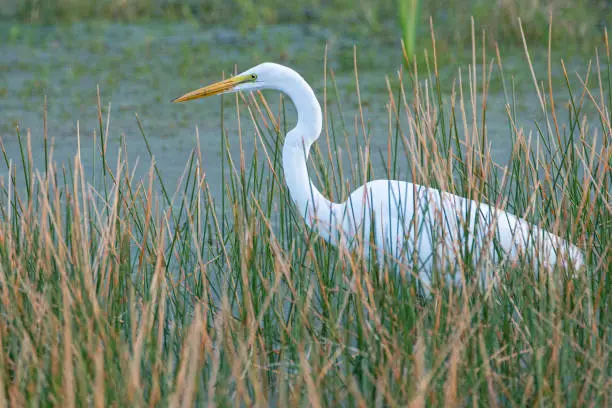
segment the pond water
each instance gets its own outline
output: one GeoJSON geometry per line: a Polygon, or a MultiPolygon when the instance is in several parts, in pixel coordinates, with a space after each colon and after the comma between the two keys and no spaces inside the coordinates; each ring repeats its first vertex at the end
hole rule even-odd
{"type": "MultiPolygon", "coordinates": [[[[170,185],[181,176],[188,156],[195,146],[195,126],[199,129],[204,169],[211,187],[220,184],[220,97],[182,104],[171,104],[171,99],[204,84],[220,79],[223,72],[240,71],[264,61],[273,61],[288,65],[300,72],[311,85],[322,103],[323,87],[323,62],[326,44],[328,48],[328,68],[334,71],[340,95],[344,118],[350,122],[358,112],[353,67],[353,45],[357,47],[360,87],[365,119],[372,134],[372,151],[386,151],[388,125],[386,76],[395,77],[402,64],[399,40],[390,38],[345,38],[332,30],[305,26],[267,26],[245,33],[219,27],[206,27],[184,23],[154,23],[134,25],[97,22],[45,27],[6,23],[0,25],[0,133],[9,159],[18,162],[20,157],[15,125],[19,125],[24,135],[31,130],[34,165],[43,168],[43,99],[47,97],[49,138],[53,141],[55,162],[66,165],[74,159],[77,143],[77,120],[80,128],[83,161],[86,169],[91,169],[96,156],[93,134],[98,132],[96,85],[100,88],[105,119],[110,103],[109,154],[112,161],[123,136],[126,141],[132,165],[139,158],[138,177],[148,172],[150,160],[134,114],[139,114],[164,180],[170,185]]],[[[533,122],[542,116],[522,48],[501,49],[506,79],[515,78],[519,124],[533,131],[533,122]]],[[[505,99],[498,70],[494,65],[488,98],[487,128],[495,159],[502,162],[507,159],[511,144],[505,110],[505,99]]],[[[448,50],[439,59],[446,63],[441,68],[442,90],[448,96],[458,69],[463,69],[465,86],[472,50],[448,50]]],[[[564,56],[561,50],[554,53],[555,67],[553,73],[556,83],[562,84],[559,60],[562,56],[569,71],[586,72],[586,58],[564,56]]],[[[535,49],[534,65],[540,81],[546,79],[546,50],[535,49]]],[[[245,152],[253,151],[253,127],[243,120],[245,152]]],[[[227,109],[225,116],[225,125],[231,138],[236,132],[235,110],[227,109]]],[[[275,112],[279,98],[270,91],[267,95],[275,112]]],[[[562,85],[555,95],[562,100],[567,92],[562,85]]],[[[6,177],[6,166],[0,163],[0,174],[6,177]]],[[[225,98],[226,106],[232,106],[233,99],[225,98]]],[[[495,55],[489,50],[489,62],[495,55]]]]}

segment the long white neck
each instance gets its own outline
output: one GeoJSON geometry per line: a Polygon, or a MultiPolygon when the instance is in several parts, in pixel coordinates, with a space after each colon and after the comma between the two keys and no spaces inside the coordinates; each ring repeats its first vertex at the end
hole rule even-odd
{"type": "Polygon", "coordinates": [[[307,168],[307,160],[312,143],[317,140],[321,132],[322,124],[322,118],[321,109],[317,99],[310,87],[299,74],[295,73],[295,77],[279,86],[279,90],[287,94],[294,104],[298,115],[297,126],[287,134],[283,148],[283,165],[285,180],[292,198],[299,212],[304,218],[306,223],[328,241],[334,243],[336,234],[339,229],[338,204],[333,203],[323,196],[310,180],[307,168]]]}

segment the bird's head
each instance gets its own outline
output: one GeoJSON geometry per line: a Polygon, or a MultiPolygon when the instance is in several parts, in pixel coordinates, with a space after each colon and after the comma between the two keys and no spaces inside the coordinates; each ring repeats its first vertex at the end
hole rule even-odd
{"type": "Polygon", "coordinates": [[[276,88],[281,84],[286,76],[293,71],[288,68],[278,64],[272,63],[262,63],[239,74],[219,82],[214,83],[187,93],[173,100],[173,102],[183,102],[210,96],[241,91],[251,91],[263,89],[276,88]]]}

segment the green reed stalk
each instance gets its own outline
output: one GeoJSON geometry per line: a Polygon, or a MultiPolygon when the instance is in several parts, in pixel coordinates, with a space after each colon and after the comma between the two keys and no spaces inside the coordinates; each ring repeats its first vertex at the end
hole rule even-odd
{"type": "Polygon", "coordinates": [[[415,54],[416,41],[418,32],[421,4],[421,0],[398,0],[398,14],[401,30],[403,43],[404,45],[408,61],[411,63],[415,54]]]}

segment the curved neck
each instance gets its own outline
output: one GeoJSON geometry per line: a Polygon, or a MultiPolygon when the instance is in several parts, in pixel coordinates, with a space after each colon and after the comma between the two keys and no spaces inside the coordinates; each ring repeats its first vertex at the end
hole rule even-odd
{"type": "Polygon", "coordinates": [[[312,89],[304,79],[297,73],[292,70],[293,75],[289,80],[278,85],[277,89],[287,95],[295,106],[298,117],[296,127],[286,134],[285,147],[289,144],[306,152],[306,157],[308,157],[310,147],[319,137],[322,127],[322,113],[320,105],[312,89]]]}
{"type": "Polygon", "coordinates": [[[316,141],[320,135],[322,124],[321,108],[310,86],[296,73],[297,78],[290,82],[291,85],[281,89],[294,103],[298,116],[297,126],[287,134],[283,148],[283,168],[286,182],[291,196],[301,216],[303,216],[307,225],[314,229],[329,242],[336,242],[335,236],[341,221],[337,216],[338,210],[338,204],[333,203],[323,196],[311,181],[308,175],[307,160],[312,143],[316,141]]]}

